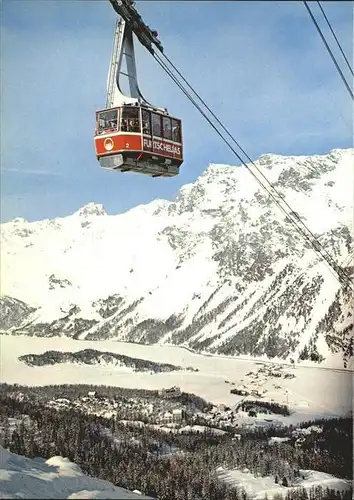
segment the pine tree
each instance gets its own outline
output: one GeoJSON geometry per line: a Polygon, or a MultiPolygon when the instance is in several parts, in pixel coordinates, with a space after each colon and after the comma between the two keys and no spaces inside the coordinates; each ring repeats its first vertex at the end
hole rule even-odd
{"type": "Polygon", "coordinates": [[[7,416],[5,416],[5,419],[3,427],[3,446],[6,450],[8,448],[11,442],[11,434],[9,420],[7,416]]]}

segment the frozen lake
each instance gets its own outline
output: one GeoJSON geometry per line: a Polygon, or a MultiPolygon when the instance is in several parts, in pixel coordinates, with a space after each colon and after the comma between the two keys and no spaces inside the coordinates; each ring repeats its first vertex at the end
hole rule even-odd
{"type": "Polygon", "coordinates": [[[261,361],[251,359],[218,357],[195,354],[181,347],[163,346],[150,346],[114,341],[81,341],[64,337],[46,338],[0,335],[1,357],[0,377],[2,382],[27,385],[70,384],[100,384],[130,388],[160,389],[177,385],[184,391],[194,393],[214,403],[235,404],[241,397],[229,393],[234,385],[244,384],[247,388],[267,390],[264,399],[273,399],[280,403],[288,403],[294,414],[290,419],[294,421],[313,418],[317,415],[330,416],[339,416],[347,414],[352,409],[352,381],[353,373],[349,371],[337,371],[312,367],[299,366],[295,368],[285,367],[284,371],[295,374],[294,379],[270,378],[262,374],[253,377],[246,374],[259,370],[261,361]],[[31,367],[19,361],[18,357],[24,354],[38,354],[48,350],[69,351],[74,352],[88,348],[122,354],[128,356],[187,367],[197,368],[199,372],[181,371],[156,374],[129,372],[118,367],[96,365],[92,366],[76,365],[68,363],[42,367],[31,367]]]}

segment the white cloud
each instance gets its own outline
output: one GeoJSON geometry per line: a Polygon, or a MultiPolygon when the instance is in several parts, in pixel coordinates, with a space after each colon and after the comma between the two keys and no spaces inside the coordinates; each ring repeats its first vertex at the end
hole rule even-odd
{"type": "Polygon", "coordinates": [[[36,169],[31,169],[11,168],[1,168],[0,173],[1,176],[1,172],[9,172],[18,173],[26,175],[35,175],[54,176],[62,176],[62,173],[53,171],[36,169]]]}

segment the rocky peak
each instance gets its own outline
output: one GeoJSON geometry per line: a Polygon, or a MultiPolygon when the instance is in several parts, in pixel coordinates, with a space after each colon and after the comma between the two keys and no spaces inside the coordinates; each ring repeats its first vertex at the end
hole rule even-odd
{"type": "Polygon", "coordinates": [[[75,214],[82,217],[99,216],[103,216],[107,215],[107,214],[102,204],[98,204],[93,202],[91,202],[86,205],[80,208],[75,214]]]}

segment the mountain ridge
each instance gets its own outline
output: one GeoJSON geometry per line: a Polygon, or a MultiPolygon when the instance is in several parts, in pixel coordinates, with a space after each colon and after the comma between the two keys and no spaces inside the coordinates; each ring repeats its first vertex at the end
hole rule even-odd
{"type": "MultiPolygon", "coordinates": [[[[97,340],[107,338],[139,342],[184,344],[198,351],[235,355],[242,354],[283,358],[307,356],[318,361],[334,352],[340,353],[345,363],[353,356],[351,291],[341,287],[331,272],[306,243],[243,167],[211,164],[198,179],[180,189],[174,201],[156,200],[118,215],[108,215],[102,204],[90,203],[67,217],[31,222],[18,218],[2,225],[3,243],[1,251],[4,264],[0,305],[3,318],[0,327],[4,332],[46,336],[63,335],[97,340]]],[[[326,155],[298,156],[262,155],[255,163],[338,263],[345,262],[344,269],[351,275],[353,193],[351,180],[354,149],[334,149],[326,155]]]]}

